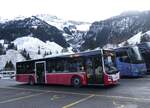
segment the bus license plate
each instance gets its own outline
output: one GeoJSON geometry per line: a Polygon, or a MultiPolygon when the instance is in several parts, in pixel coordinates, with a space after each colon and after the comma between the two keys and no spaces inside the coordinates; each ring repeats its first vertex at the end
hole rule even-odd
{"type": "Polygon", "coordinates": [[[119,79],[119,74],[117,73],[116,75],[112,75],[113,82],[114,81],[115,81],[119,79]]]}

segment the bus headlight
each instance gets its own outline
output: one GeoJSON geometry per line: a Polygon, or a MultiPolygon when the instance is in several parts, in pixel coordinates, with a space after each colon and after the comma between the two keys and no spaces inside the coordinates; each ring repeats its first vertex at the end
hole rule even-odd
{"type": "Polygon", "coordinates": [[[112,81],[113,80],[112,76],[108,76],[108,81],[112,81]]]}

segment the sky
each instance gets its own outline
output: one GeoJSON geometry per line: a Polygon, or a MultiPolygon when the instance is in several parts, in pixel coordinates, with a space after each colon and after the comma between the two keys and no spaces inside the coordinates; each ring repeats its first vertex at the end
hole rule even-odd
{"type": "Polygon", "coordinates": [[[60,18],[70,20],[83,21],[90,22],[103,20],[113,16],[119,15],[121,13],[125,11],[139,11],[150,10],[150,0],[0,0],[0,17],[3,18],[11,18],[21,16],[30,16],[38,14],[47,14],[54,15],[60,18]]]}

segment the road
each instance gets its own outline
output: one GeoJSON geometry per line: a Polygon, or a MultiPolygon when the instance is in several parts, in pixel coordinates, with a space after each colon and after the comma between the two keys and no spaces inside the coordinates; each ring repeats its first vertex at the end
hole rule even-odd
{"type": "Polygon", "coordinates": [[[121,79],[119,85],[106,88],[101,86],[90,86],[78,88],[74,88],[69,86],[47,85],[36,85],[32,86],[25,84],[19,83],[13,80],[0,80],[0,108],[93,108],[145,108],[149,108],[150,104],[150,76],[147,76],[143,78],[123,79],[121,79]]]}

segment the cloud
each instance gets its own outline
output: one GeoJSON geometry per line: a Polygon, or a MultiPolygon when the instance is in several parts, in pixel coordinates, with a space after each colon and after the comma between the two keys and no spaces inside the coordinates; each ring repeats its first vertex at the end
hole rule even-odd
{"type": "Polygon", "coordinates": [[[24,16],[29,16],[37,14],[41,14],[45,13],[46,14],[50,14],[67,19],[78,20],[86,21],[90,21],[101,20],[118,14],[124,11],[133,10],[139,10],[141,11],[150,9],[149,3],[150,1],[148,0],[0,0],[0,16],[3,17],[12,17],[21,15],[24,16]]]}

